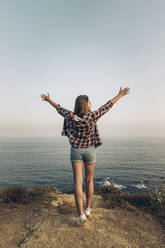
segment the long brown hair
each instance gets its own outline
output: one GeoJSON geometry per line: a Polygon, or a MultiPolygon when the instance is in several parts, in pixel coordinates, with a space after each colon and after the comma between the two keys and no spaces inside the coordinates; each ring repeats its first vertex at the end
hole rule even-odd
{"type": "Polygon", "coordinates": [[[83,115],[87,113],[89,109],[88,107],[88,103],[89,99],[87,95],[80,95],[76,98],[75,103],[74,114],[78,115],[79,117],[83,117],[83,115]]]}

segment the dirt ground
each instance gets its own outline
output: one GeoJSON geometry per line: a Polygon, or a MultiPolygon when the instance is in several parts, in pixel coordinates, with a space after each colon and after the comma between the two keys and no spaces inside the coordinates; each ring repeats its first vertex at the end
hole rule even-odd
{"type": "MultiPolygon", "coordinates": [[[[94,195],[92,207],[93,210],[90,217],[84,226],[77,226],[77,213],[73,194],[68,194],[52,192],[50,191],[42,201],[36,201],[26,205],[20,204],[8,204],[1,202],[0,205],[0,248],[69,248],[73,247],[80,248],[145,248],[165,248],[165,231],[161,225],[154,217],[149,214],[138,211],[119,209],[108,209],[105,202],[100,195],[94,195]]],[[[84,196],[84,204],[85,202],[85,194],[84,196]]]]}

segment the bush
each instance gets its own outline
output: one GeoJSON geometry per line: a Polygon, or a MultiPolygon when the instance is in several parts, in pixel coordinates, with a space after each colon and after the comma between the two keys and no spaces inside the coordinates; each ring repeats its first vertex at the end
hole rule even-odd
{"type": "Polygon", "coordinates": [[[100,188],[100,191],[99,191],[103,198],[107,202],[108,206],[108,207],[113,208],[117,207],[126,208],[132,206],[137,207],[135,208],[143,209],[147,207],[151,206],[152,203],[150,195],[146,192],[147,193],[137,193],[133,194],[126,191],[121,191],[123,190],[118,189],[111,185],[112,186],[104,186],[100,188]]]}
{"type": "Polygon", "coordinates": [[[3,202],[8,203],[12,202],[17,203],[24,203],[22,204],[28,203],[31,199],[31,195],[25,188],[25,187],[17,185],[12,185],[7,187],[7,186],[2,189],[1,194],[1,198],[3,202]]]}
{"type": "Polygon", "coordinates": [[[149,187],[148,192],[151,198],[153,203],[158,203],[164,205],[165,203],[165,185],[164,183],[160,189],[159,189],[157,184],[156,184],[153,186],[149,187]]]}

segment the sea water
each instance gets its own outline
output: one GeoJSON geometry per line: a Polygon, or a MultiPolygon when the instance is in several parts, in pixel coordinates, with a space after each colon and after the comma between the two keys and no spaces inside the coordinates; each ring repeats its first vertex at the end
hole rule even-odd
{"type": "MultiPolygon", "coordinates": [[[[19,138],[0,137],[0,189],[13,184],[22,185],[28,188],[38,185],[53,186],[57,187],[60,191],[73,189],[73,179],[72,166],[69,159],[70,149],[70,145],[66,137],[23,137],[19,138]]],[[[151,184],[155,183],[160,184],[165,183],[165,138],[155,137],[125,137],[121,138],[117,137],[102,137],[103,144],[96,149],[97,159],[95,167],[94,181],[95,187],[112,184],[116,187],[133,192],[145,191],[151,184]]],[[[84,168],[83,170],[83,178],[84,176],[84,168]]]]}

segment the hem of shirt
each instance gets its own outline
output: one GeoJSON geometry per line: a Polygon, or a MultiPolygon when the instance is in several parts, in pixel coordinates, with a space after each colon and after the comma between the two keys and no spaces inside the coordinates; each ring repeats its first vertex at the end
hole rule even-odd
{"type": "Polygon", "coordinates": [[[87,146],[75,146],[70,143],[70,145],[74,148],[88,148],[92,146],[95,146],[96,148],[95,144],[94,144],[87,146]]]}

